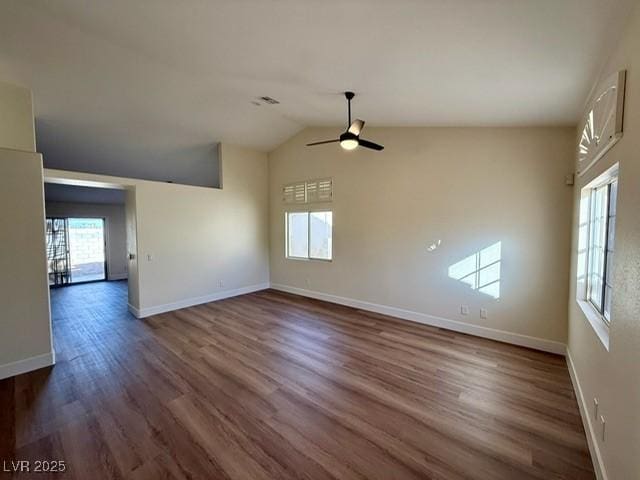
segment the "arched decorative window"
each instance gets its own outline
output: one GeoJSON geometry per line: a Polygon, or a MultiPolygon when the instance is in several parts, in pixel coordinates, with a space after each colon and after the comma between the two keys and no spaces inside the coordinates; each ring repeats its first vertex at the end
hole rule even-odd
{"type": "Polygon", "coordinates": [[[577,152],[578,160],[578,175],[582,175],[606,153],[622,136],[623,126],[624,91],[625,87],[626,71],[622,70],[608,77],[596,90],[596,94],[584,119],[582,127],[582,132],[577,152]]]}

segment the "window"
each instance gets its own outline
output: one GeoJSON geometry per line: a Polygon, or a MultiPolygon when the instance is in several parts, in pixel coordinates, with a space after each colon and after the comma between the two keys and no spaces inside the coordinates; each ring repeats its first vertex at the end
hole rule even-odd
{"type": "Polygon", "coordinates": [[[283,186],[282,193],[283,203],[296,203],[300,204],[320,202],[332,202],[332,178],[314,179],[313,180],[301,181],[289,184],[283,186]]]}
{"type": "Polygon", "coordinates": [[[584,120],[580,142],[578,146],[578,176],[582,175],[609,151],[612,146],[622,137],[623,128],[624,95],[626,79],[626,71],[622,70],[611,75],[596,87],[597,94],[594,100],[590,102],[590,109],[584,120]]]}
{"type": "Polygon", "coordinates": [[[286,254],[287,258],[303,259],[332,260],[332,211],[313,211],[311,212],[286,212],[286,254]]]}
{"type": "Polygon", "coordinates": [[[615,223],[617,187],[617,177],[613,177],[605,183],[590,189],[589,196],[589,230],[587,254],[587,299],[602,316],[606,322],[610,323],[611,295],[612,291],[611,270],[614,253],[615,223]]]}
{"type": "Polygon", "coordinates": [[[613,290],[612,280],[614,257],[618,180],[618,164],[615,164],[598,177],[582,188],[580,202],[576,278],[576,299],[579,306],[605,348],[609,350],[609,325],[611,321],[611,306],[613,290]]]}

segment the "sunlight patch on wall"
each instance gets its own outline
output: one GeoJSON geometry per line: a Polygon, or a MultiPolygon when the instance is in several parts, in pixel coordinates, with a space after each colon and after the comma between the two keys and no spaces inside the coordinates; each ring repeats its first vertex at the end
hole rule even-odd
{"type": "Polygon", "coordinates": [[[500,298],[501,243],[497,242],[473,254],[450,266],[448,270],[448,276],[454,279],[466,284],[474,290],[497,299],[500,298]]]}

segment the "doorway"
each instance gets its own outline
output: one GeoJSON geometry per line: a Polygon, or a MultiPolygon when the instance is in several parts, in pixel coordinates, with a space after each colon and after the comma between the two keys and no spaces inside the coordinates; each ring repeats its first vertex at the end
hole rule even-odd
{"type": "Polygon", "coordinates": [[[83,299],[88,304],[98,300],[105,301],[104,294],[108,294],[110,302],[118,297],[117,301],[125,310],[129,309],[136,315],[139,310],[139,300],[137,266],[137,238],[136,191],[134,185],[121,185],[101,183],[99,177],[81,181],[76,179],[52,176],[53,173],[66,174],[71,172],[49,172],[45,170],[44,187],[47,224],[46,243],[48,264],[48,282],[52,287],[51,300],[52,318],[60,318],[69,315],[71,306],[70,299],[83,299]],[[78,259],[78,236],[74,234],[84,228],[92,239],[91,255],[78,259]],[[125,286],[126,295],[120,296],[122,288],[115,288],[118,280],[120,287],[125,286]],[[60,289],[56,286],[69,287],[60,289]]]}
{"type": "Polygon", "coordinates": [[[46,217],[47,254],[49,281],[50,286],[59,286],[107,280],[106,253],[105,218],[46,217]]]}

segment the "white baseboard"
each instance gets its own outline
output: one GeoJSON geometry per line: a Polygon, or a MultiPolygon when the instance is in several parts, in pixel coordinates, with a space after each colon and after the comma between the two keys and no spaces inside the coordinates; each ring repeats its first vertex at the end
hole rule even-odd
{"type": "Polygon", "coordinates": [[[597,440],[597,437],[592,423],[592,419],[589,413],[588,404],[585,400],[569,349],[567,347],[566,357],[569,372],[574,389],[585,431],[589,449],[597,479],[600,480],[608,480],[602,457],[597,440]]]}
{"type": "Polygon", "coordinates": [[[270,288],[270,284],[267,282],[260,284],[252,285],[235,289],[218,292],[204,296],[191,298],[175,302],[140,309],[136,308],[130,304],[128,306],[131,313],[138,318],[144,318],[149,316],[202,304],[249,293],[270,288]]]}
{"type": "Polygon", "coordinates": [[[0,380],[25,373],[55,364],[55,352],[51,352],[43,354],[17,361],[0,366],[0,380]]]}
{"type": "Polygon", "coordinates": [[[490,328],[466,323],[413,311],[385,305],[376,304],[368,302],[280,284],[271,284],[271,288],[282,291],[365,310],[437,327],[517,345],[552,353],[564,355],[566,351],[566,344],[559,342],[490,328]]]}
{"type": "Polygon", "coordinates": [[[127,303],[129,312],[137,318],[141,318],[140,311],[139,309],[132,305],[133,304],[127,303]]]}
{"type": "Polygon", "coordinates": [[[128,273],[126,272],[123,273],[111,274],[108,275],[108,280],[111,281],[119,280],[123,280],[128,278],[128,273]]]}

